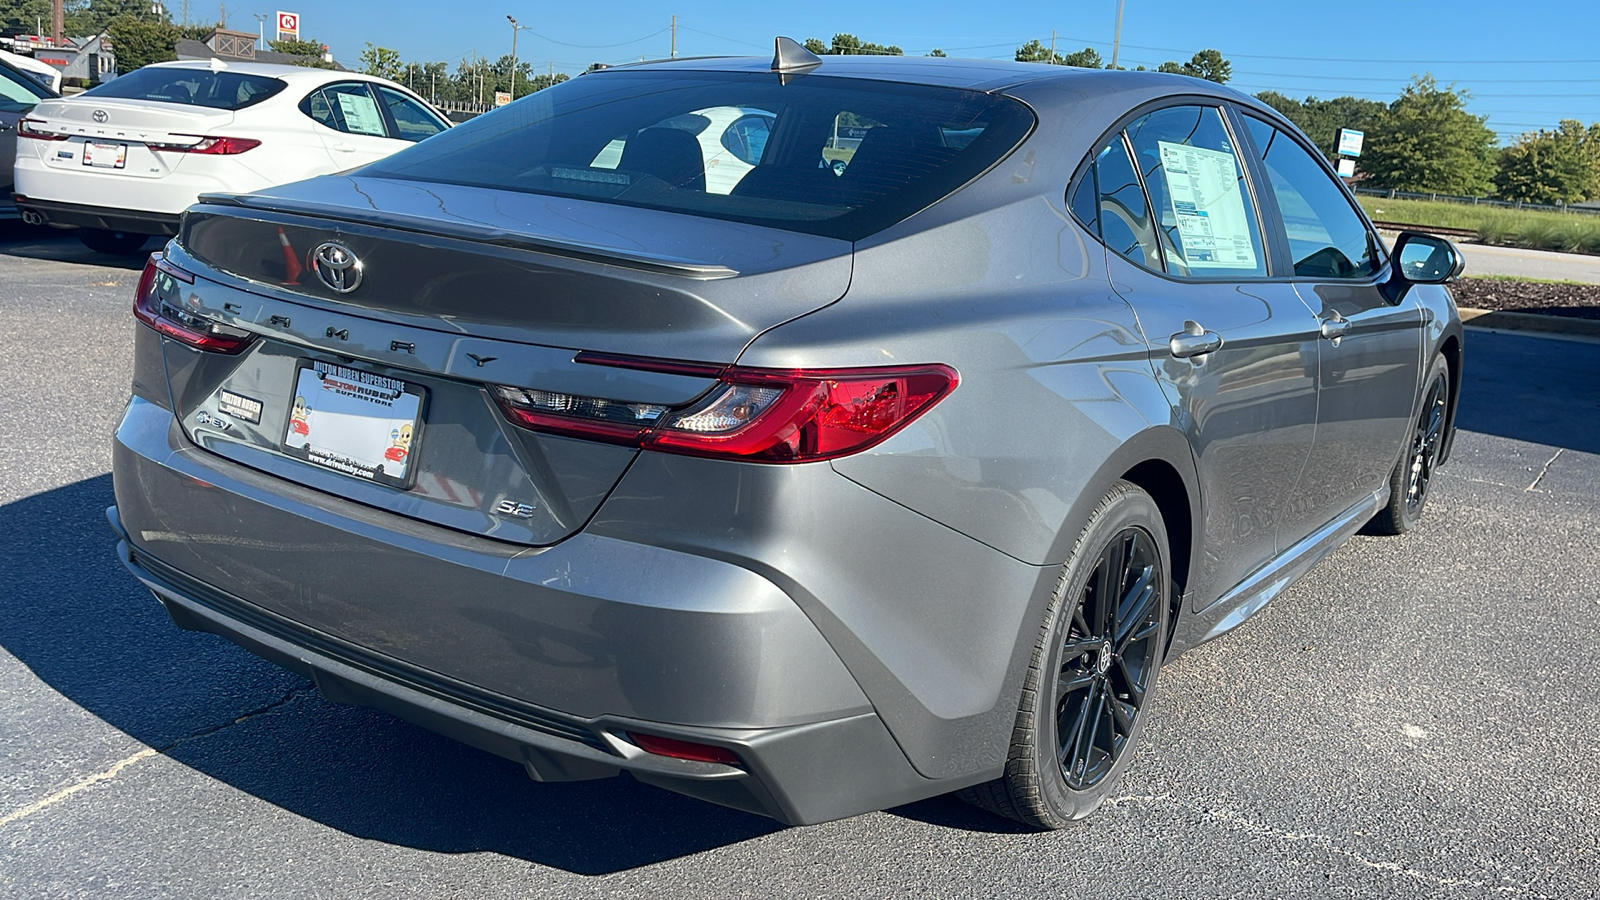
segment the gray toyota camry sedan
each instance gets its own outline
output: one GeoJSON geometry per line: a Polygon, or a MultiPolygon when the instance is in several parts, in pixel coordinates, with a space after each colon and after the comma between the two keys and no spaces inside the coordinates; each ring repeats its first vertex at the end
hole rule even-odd
{"type": "Polygon", "coordinates": [[[213,632],[313,679],[330,700],[373,706],[522,764],[540,782],[630,776],[673,791],[795,823],[814,823],[950,792],[1046,829],[1086,816],[1112,791],[1141,738],[1162,661],[1238,626],[1355,531],[1402,533],[1415,524],[1450,445],[1462,366],[1461,322],[1445,287],[1462,266],[1449,242],[1408,232],[1386,246],[1313,144],[1275,112],[1244,94],[1183,76],[946,59],[813,57],[783,38],[773,58],[687,60],[605,69],[542,91],[364,168],[253,194],[205,196],[140,280],[132,398],[115,437],[115,526],[122,560],[182,627],[213,632]]]}

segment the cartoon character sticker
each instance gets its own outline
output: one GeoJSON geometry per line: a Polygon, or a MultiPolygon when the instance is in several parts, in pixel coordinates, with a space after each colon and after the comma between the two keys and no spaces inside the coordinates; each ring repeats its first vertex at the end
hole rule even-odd
{"type": "Polygon", "coordinates": [[[290,431],[301,436],[309,436],[309,412],[304,396],[296,395],[291,413],[290,431]]]}
{"type": "Polygon", "coordinates": [[[412,438],[412,425],[408,423],[391,430],[391,446],[385,451],[385,459],[396,462],[402,462],[408,454],[412,438]]]}

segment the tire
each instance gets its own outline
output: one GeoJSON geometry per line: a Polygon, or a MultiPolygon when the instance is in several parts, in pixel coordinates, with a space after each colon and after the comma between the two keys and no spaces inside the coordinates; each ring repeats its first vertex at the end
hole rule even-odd
{"type": "Polygon", "coordinates": [[[86,228],[78,228],[77,234],[81,242],[90,249],[96,252],[109,255],[131,255],[138,252],[149,239],[149,235],[128,232],[86,228]]]}
{"type": "Polygon", "coordinates": [[[1449,362],[1441,355],[1436,357],[1424,382],[1418,416],[1408,439],[1407,449],[1398,462],[1390,477],[1391,496],[1388,505],[1375,516],[1364,530],[1369,534],[1398,535],[1412,530],[1420,519],[1428,496],[1445,434],[1450,398],[1449,362]]]}
{"type": "Polygon", "coordinates": [[[989,811],[1041,829],[1059,829],[1092,813],[1110,794],[1130,762],[1146,721],[1167,634],[1171,567],[1167,533],[1155,500],[1134,484],[1119,480],[1092,512],[1064,568],[1038,632],[1025,680],[1003,777],[958,793],[965,800],[989,811]],[[1115,606],[1099,602],[1109,594],[1120,599],[1115,606]]]}

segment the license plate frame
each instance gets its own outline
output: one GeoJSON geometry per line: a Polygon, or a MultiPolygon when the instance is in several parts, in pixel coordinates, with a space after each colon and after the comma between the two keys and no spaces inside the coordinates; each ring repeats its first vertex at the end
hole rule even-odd
{"type": "Polygon", "coordinates": [[[82,158],[82,165],[94,168],[122,169],[126,167],[128,148],[128,144],[124,142],[91,141],[85,142],[82,158]],[[104,158],[107,153],[112,154],[110,159],[104,158]]]}
{"type": "Polygon", "coordinates": [[[420,384],[350,366],[302,358],[295,367],[280,449],[284,453],[330,471],[407,491],[415,484],[427,408],[428,390],[420,384]]]}

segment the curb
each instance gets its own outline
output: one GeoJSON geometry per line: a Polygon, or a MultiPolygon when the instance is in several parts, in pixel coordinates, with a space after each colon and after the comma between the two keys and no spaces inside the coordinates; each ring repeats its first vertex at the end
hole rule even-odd
{"type": "Polygon", "coordinates": [[[1513,331],[1528,331],[1580,337],[1600,338],[1600,320],[1594,320],[1517,311],[1498,311],[1461,307],[1458,311],[1463,324],[1468,326],[1513,331]]]}

